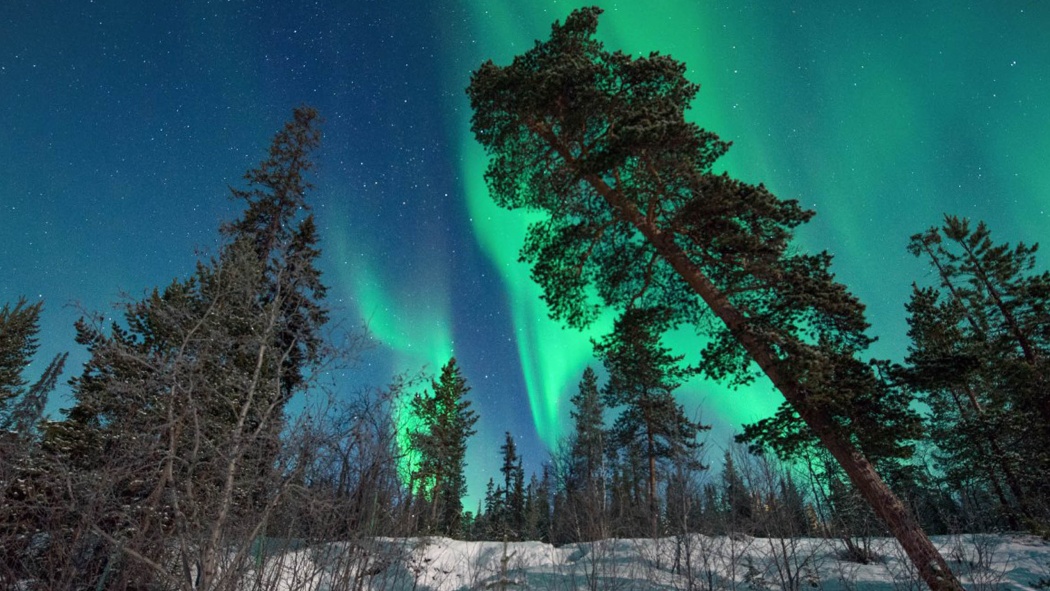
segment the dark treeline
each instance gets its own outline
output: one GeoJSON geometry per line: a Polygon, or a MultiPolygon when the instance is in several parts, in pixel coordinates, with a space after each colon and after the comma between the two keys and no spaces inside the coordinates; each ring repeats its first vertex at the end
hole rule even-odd
{"type": "Polygon", "coordinates": [[[906,249],[931,267],[906,306],[910,343],[901,361],[868,360],[863,304],[830,274],[830,255],[796,253],[791,234],[813,214],[758,187],[710,172],[727,145],[683,118],[697,87],[683,79],[684,66],[665,56],[638,58],[607,52],[593,38],[600,10],[585,8],[510,66],[482,65],[469,86],[476,134],[494,160],[486,179],[501,205],[546,211],[548,221],[532,225],[522,251],[554,315],[572,326],[586,326],[602,309],[616,313],[612,332],[593,343],[600,370],[586,369],[570,402],[571,431],[538,474],[527,474],[512,432],[505,433],[499,474],[492,474],[479,507],[464,507],[466,452],[478,415],[471,407],[469,379],[453,358],[432,378],[405,375],[351,396],[327,396],[329,370],[352,361],[368,343],[364,331],[338,335],[329,327],[317,234],[308,199],[313,152],[321,140],[316,111],[301,107],[276,135],[267,156],[231,196],[244,206],[239,217],[220,226],[222,246],[183,278],[119,305],[121,319],[108,325],[88,314],[75,327],[90,359],[70,377],[74,404],[55,419],[44,419],[45,402],[64,371],[65,354],[50,361],[36,380],[26,375],[37,351],[41,304],[20,300],[0,307],[0,587],[32,589],[270,589],[283,574],[262,567],[267,558],[294,549],[342,546],[324,567],[330,587],[352,589],[386,566],[377,539],[435,535],[478,540],[538,540],[559,544],[623,537],[676,537],[675,568],[703,558],[694,533],[791,539],[813,536],[840,540],[846,556],[861,562],[873,560],[872,536],[895,535],[931,589],[960,588],[926,535],[956,532],[1025,531],[1050,535],[1050,274],[1037,268],[1036,247],[996,242],[985,225],[954,217],[912,237],[906,249]],[[697,374],[743,386],[764,375],[785,397],[777,415],[743,427],[739,440],[716,454],[700,444],[707,427],[686,412],[674,393],[697,374]],[[664,334],[691,327],[707,338],[703,352],[678,355],[664,344],[664,334]],[[303,411],[289,412],[292,399],[305,399],[303,411]]]}

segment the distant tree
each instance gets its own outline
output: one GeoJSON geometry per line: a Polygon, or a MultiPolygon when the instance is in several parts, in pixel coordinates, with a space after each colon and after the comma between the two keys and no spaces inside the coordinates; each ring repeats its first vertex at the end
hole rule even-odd
{"type": "MultiPolygon", "coordinates": [[[[947,486],[939,469],[939,462],[928,459],[924,461],[902,463],[886,468],[887,480],[903,501],[907,503],[923,525],[924,529],[932,535],[944,535],[960,531],[975,532],[986,531],[992,528],[1002,529],[1000,520],[991,525],[982,521],[990,513],[994,513],[994,504],[986,501],[981,502],[985,509],[978,515],[964,515],[961,511],[959,492],[947,486]]],[[[926,441],[923,452],[924,458],[929,458],[935,453],[929,450],[933,445],[926,441]]]]}
{"type": "Polygon", "coordinates": [[[765,189],[712,173],[714,163],[728,145],[684,118],[698,87],[686,80],[684,64],[659,54],[636,58],[620,52],[610,53],[594,38],[601,9],[584,7],[552,27],[550,39],[537,44],[503,68],[488,61],[473,73],[468,92],[473,110],[472,129],[491,157],[486,177],[493,199],[502,206],[543,212],[547,215],[531,224],[522,252],[554,316],[573,326],[588,325],[602,307],[618,310],[661,307],[671,311],[666,327],[692,326],[710,330],[700,364],[707,376],[748,384],[759,369],[785,397],[776,428],[759,431],[779,440],[780,433],[823,443],[903,545],[925,582],[934,590],[962,590],[947,564],[912,516],[883,482],[865,454],[864,441],[886,442],[907,434],[900,426],[911,420],[906,407],[880,413],[897,421],[865,421],[883,403],[873,371],[858,357],[870,342],[861,303],[832,277],[828,253],[806,254],[790,249],[793,230],[813,217],[795,201],[778,199],[765,189]]]}
{"type": "Polygon", "coordinates": [[[666,470],[666,477],[664,507],[664,532],[674,536],[675,544],[674,561],[672,565],[672,572],[685,574],[687,587],[695,587],[699,583],[693,578],[696,571],[695,561],[703,551],[704,542],[691,534],[702,532],[705,525],[701,482],[707,467],[700,460],[701,447],[697,446],[692,457],[680,458],[670,463],[666,470]]]}
{"type": "Polygon", "coordinates": [[[573,541],[589,541],[606,538],[608,534],[606,495],[607,491],[606,456],[606,433],[604,425],[604,409],[595,372],[589,366],[583,373],[578,390],[570,399],[572,407],[570,411],[574,426],[568,441],[562,479],[565,495],[563,508],[568,512],[560,522],[573,541]]]}
{"type": "Polygon", "coordinates": [[[552,477],[548,466],[544,466],[542,477],[538,478],[533,473],[526,491],[525,524],[525,534],[524,539],[540,541],[547,543],[551,543],[552,517],[552,504],[551,497],[553,489],[552,477]]]}
{"type": "Polygon", "coordinates": [[[696,438],[701,426],[687,418],[682,406],[675,401],[672,392],[690,376],[690,371],[679,366],[682,357],[672,355],[660,342],[661,327],[660,309],[630,309],[616,322],[614,332],[597,344],[596,349],[610,376],[603,393],[604,404],[620,412],[611,429],[611,436],[622,446],[639,445],[648,463],[646,503],[650,518],[650,536],[659,536],[658,477],[657,463],[662,460],[690,461],[695,456],[691,453],[700,445],[696,438]]]}
{"type": "Polygon", "coordinates": [[[493,540],[501,539],[502,529],[501,519],[505,512],[503,491],[496,486],[494,479],[490,478],[486,486],[486,490],[483,502],[483,511],[478,513],[477,528],[480,539],[493,540]]]}
{"type": "Polygon", "coordinates": [[[728,449],[724,455],[724,460],[722,476],[722,503],[725,513],[725,519],[730,531],[735,532],[751,533],[754,515],[754,505],[751,492],[748,488],[745,480],[736,467],[733,455],[728,449]]]}
{"type": "Polygon", "coordinates": [[[778,482],[779,494],[779,516],[785,523],[782,529],[791,532],[797,536],[808,536],[811,532],[811,526],[807,512],[805,499],[790,470],[781,472],[778,482]]]}
{"type": "Polygon", "coordinates": [[[709,534],[718,534],[725,533],[724,522],[724,509],[723,504],[720,498],[718,486],[712,482],[707,482],[703,484],[701,491],[701,511],[700,515],[701,523],[701,532],[709,534]]]}
{"type": "Polygon", "coordinates": [[[830,517],[829,521],[831,533],[842,541],[846,549],[846,555],[851,561],[867,564],[877,559],[872,543],[872,537],[881,536],[883,532],[871,510],[850,483],[842,478],[841,472],[829,464],[825,469],[828,506],[830,517]]]}
{"type": "Polygon", "coordinates": [[[596,487],[601,485],[603,478],[602,470],[605,451],[604,405],[601,398],[595,372],[589,366],[583,373],[577,392],[570,399],[573,408],[570,413],[574,426],[570,447],[570,488],[591,491],[596,487]]]}
{"type": "Polygon", "coordinates": [[[523,539],[525,527],[525,508],[526,494],[522,459],[517,453],[514,439],[510,432],[506,432],[504,444],[500,448],[502,459],[500,470],[504,478],[502,509],[502,514],[498,515],[502,536],[514,540],[523,539]]]}
{"type": "Polygon", "coordinates": [[[465,455],[468,438],[475,433],[473,427],[478,415],[469,408],[472,403],[464,398],[470,390],[453,357],[442,369],[439,378],[432,382],[431,393],[417,394],[410,403],[411,411],[418,421],[419,429],[409,433],[410,446],[419,456],[419,461],[412,479],[417,488],[416,492],[428,503],[428,514],[423,525],[425,531],[447,536],[457,536],[461,534],[462,498],[466,492],[465,471],[465,455]]]}
{"type": "Polygon", "coordinates": [[[642,531],[647,535],[651,533],[653,521],[648,496],[648,464],[644,449],[641,443],[633,441],[622,447],[610,447],[608,463],[610,472],[609,497],[609,520],[611,525],[610,536],[615,537],[638,537],[642,531]]]}

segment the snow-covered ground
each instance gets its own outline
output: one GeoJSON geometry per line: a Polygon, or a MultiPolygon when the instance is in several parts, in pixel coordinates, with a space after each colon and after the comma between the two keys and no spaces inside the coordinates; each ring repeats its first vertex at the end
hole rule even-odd
{"type": "MultiPolygon", "coordinates": [[[[896,543],[886,539],[869,540],[878,560],[865,565],[841,559],[843,544],[837,540],[691,536],[651,540],[613,540],[556,547],[538,542],[465,542],[442,538],[378,539],[320,545],[277,554],[259,562],[263,567],[253,575],[257,588],[288,590],[333,591],[345,589],[454,591],[464,589],[599,589],[748,590],[763,589],[851,591],[924,590],[896,543]]],[[[1036,537],[1011,535],[960,535],[934,538],[967,589],[1036,589],[1039,579],[1050,580],[1050,544],[1036,537]]]]}

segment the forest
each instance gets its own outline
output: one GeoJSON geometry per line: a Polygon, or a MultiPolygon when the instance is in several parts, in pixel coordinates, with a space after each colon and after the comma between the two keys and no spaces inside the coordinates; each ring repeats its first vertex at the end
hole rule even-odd
{"type": "MultiPolygon", "coordinates": [[[[879,564],[889,552],[886,537],[911,569],[910,588],[963,589],[961,564],[982,562],[981,556],[947,556],[929,537],[1009,533],[1050,537],[1050,273],[1036,261],[1037,246],[1003,240],[982,222],[948,214],[938,227],[916,228],[906,250],[929,265],[930,274],[915,280],[906,312],[910,342],[903,360],[872,359],[864,304],[833,276],[831,254],[803,252],[794,241],[795,231],[814,216],[799,203],[712,170],[729,145],[685,116],[698,87],[685,78],[685,65],[664,54],[636,57],[609,51],[594,38],[601,10],[578,9],[507,67],[488,62],[475,69],[469,85],[473,133],[490,158],[485,180],[499,206],[542,213],[520,248],[551,314],[569,329],[588,327],[603,312],[615,314],[611,333],[593,342],[598,366],[586,369],[571,400],[571,432],[530,475],[509,431],[499,451],[500,468],[477,507],[465,506],[465,455],[478,417],[470,402],[470,379],[452,358],[432,377],[410,369],[352,397],[328,395],[320,379],[332,366],[352,367],[369,335],[330,327],[317,227],[310,212],[311,173],[322,136],[319,113],[299,106],[232,197],[242,207],[239,217],[218,224],[222,247],[172,283],[119,303],[120,319],[87,312],[76,325],[76,343],[90,355],[83,368],[66,367],[67,356],[36,360],[42,302],[0,302],[0,586],[12,589],[299,589],[261,565],[273,556],[340,543],[336,565],[301,589],[428,588],[418,580],[378,583],[398,551],[388,540],[438,537],[503,543],[502,573],[480,587],[523,585],[507,578],[508,543],[536,541],[557,547],[619,539],[675,540],[664,563],[689,589],[812,588],[806,543],[821,539],[848,564],[879,564]],[[768,380],[784,399],[775,415],[741,427],[735,442],[705,442],[706,425],[690,415],[674,395],[694,375],[740,386],[768,380]],[[770,539],[778,580],[757,585],[741,557],[739,578],[703,576],[711,539],[770,539]],[[664,336],[682,328],[698,333],[707,344],[685,356],[671,350],[664,336]],[[56,417],[44,415],[49,395],[66,378],[74,401],[56,417]],[[47,364],[38,376],[27,371],[33,362],[47,364]]],[[[581,588],[605,588],[584,576],[581,588]]],[[[1030,584],[1050,589],[1050,578],[1030,584]]]]}

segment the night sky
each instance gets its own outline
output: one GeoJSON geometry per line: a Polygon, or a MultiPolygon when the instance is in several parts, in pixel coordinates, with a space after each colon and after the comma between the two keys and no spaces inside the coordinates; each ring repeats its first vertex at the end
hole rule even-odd
{"type": "MultiPolygon", "coordinates": [[[[336,321],[348,327],[367,323],[378,343],[361,366],[333,376],[344,392],[383,382],[396,372],[439,368],[454,353],[472,389],[471,398],[481,417],[468,454],[470,496],[475,500],[496,470],[504,430],[515,434],[530,470],[536,470],[568,425],[568,400],[591,357],[589,337],[553,323],[517,255],[527,217],[492,206],[482,180],[485,158],[469,132],[469,109],[464,91],[471,71],[488,58],[505,65],[578,5],[554,0],[239,2],[108,0],[7,0],[0,22],[0,303],[22,296],[46,301],[37,371],[58,351],[74,352],[66,376],[75,375],[87,355],[74,344],[72,323],[85,310],[112,313],[112,303],[190,274],[200,253],[215,253],[218,224],[239,214],[226,189],[263,158],[271,136],[301,103],[317,107],[326,121],[312,198],[322,237],[323,265],[336,321]]],[[[903,306],[913,281],[929,282],[927,268],[904,251],[908,238],[950,213],[988,221],[997,241],[1050,242],[1050,6],[1048,2],[729,2],[640,0],[607,2],[598,32],[609,48],[639,54],[660,51],[688,63],[688,77],[702,86],[690,116],[735,144],[720,166],[818,211],[816,219],[799,233],[801,248],[833,252],[836,274],[868,305],[877,356],[900,359],[906,344],[903,306]]],[[[736,391],[696,382],[680,390],[680,400],[716,427],[710,445],[721,446],[738,424],[768,415],[779,401],[765,386],[736,391]]],[[[49,408],[68,406],[68,386],[63,386],[49,408]]]]}

